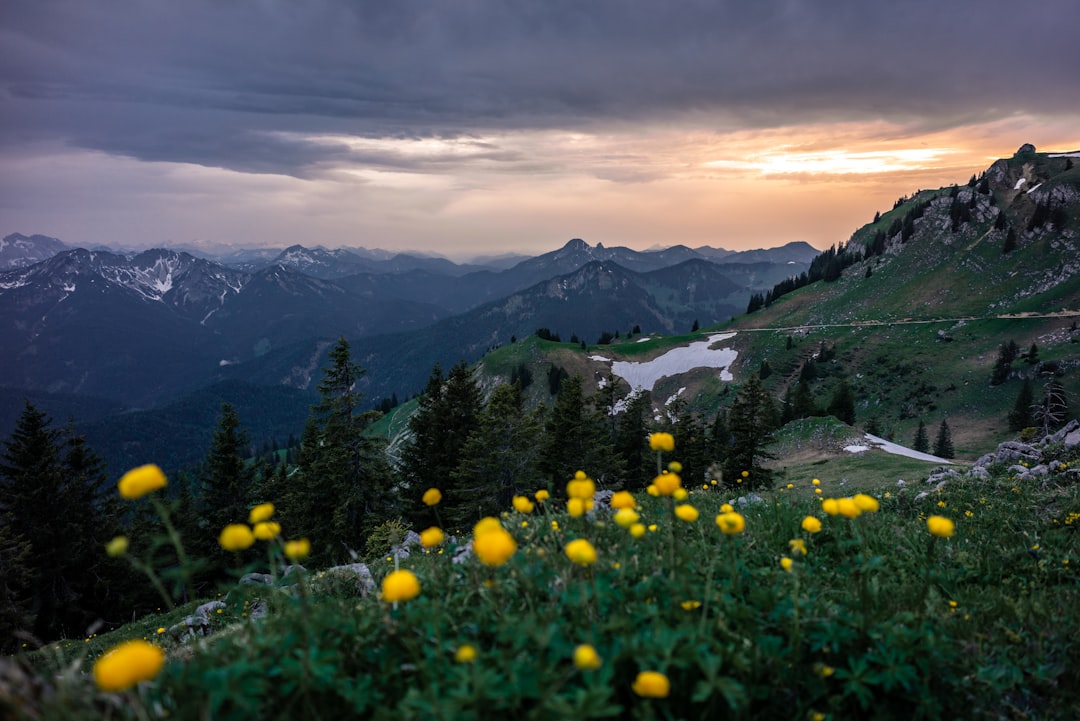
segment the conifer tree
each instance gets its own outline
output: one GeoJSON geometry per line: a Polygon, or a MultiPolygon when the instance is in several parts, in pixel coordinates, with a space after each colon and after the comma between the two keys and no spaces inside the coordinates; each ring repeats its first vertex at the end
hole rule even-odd
{"type": "Polygon", "coordinates": [[[1025,378],[1008,416],[1009,430],[1014,431],[1019,431],[1034,425],[1034,420],[1032,412],[1032,406],[1034,401],[1033,388],[1030,380],[1025,378]]]}
{"type": "Polygon", "coordinates": [[[28,633],[34,624],[33,601],[34,574],[32,564],[32,549],[28,541],[14,529],[10,513],[0,507],[0,567],[3,571],[0,575],[0,654],[13,654],[19,649],[23,634],[28,633]]]}
{"type": "Polygon", "coordinates": [[[919,424],[914,439],[912,447],[915,451],[926,453],[930,452],[930,445],[927,430],[924,422],[920,419],[919,424]]]}
{"type": "Polygon", "coordinates": [[[362,395],[356,387],[364,372],[351,360],[349,343],[341,337],[329,353],[330,363],[318,388],[321,399],[312,409],[303,434],[299,461],[300,471],[289,485],[282,516],[286,533],[293,537],[305,536],[312,542],[312,555],[321,562],[349,558],[351,552],[362,548],[369,532],[393,513],[394,507],[389,468],[380,444],[363,432],[378,414],[374,412],[358,412],[362,395]]]}
{"type": "Polygon", "coordinates": [[[249,442],[247,433],[240,426],[240,421],[235,409],[230,403],[222,403],[219,419],[204,466],[201,476],[204,513],[211,530],[219,530],[229,523],[240,523],[246,520],[253,483],[253,473],[243,456],[249,442]]]}
{"type": "Polygon", "coordinates": [[[843,422],[854,427],[856,421],[856,417],[854,395],[849,385],[846,380],[842,380],[833,395],[828,407],[828,413],[843,422]]]}
{"type": "Polygon", "coordinates": [[[955,457],[954,449],[951,436],[951,432],[947,423],[946,419],[943,419],[939,427],[932,454],[941,458],[950,459],[955,457]]]}
{"type": "Polygon", "coordinates": [[[1062,384],[1055,379],[1051,378],[1044,387],[1042,398],[1033,405],[1032,410],[1033,419],[1043,436],[1049,435],[1063,423],[1068,413],[1066,393],[1062,384]]]}
{"type": "Polygon", "coordinates": [[[729,432],[731,440],[723,465],[725,484],[734,487],[736,478],[744,471],[749,473],[749,489],[770,487],[772,474],[760,464],[769,456],[765,450],[773,429],[770,422],[771,403],[757,375],[752,373],[746,383],[735,398],[728,419],[729,432]]]}
{"type": "Polygon", "coordinates": [[[800,380],[796,385],[795,391],[792,403],[792,413],[794,419],[799,419],[812,417],[818,415],[818,409],[814,401],[808,382],[804,380],[800,380]]]}
{"type": "Polygon", "coordinates": [[[577,470],[583,470],[602,485],[621,484],[623,471],[621,462],[608,435],[606,420],[584,396],[582,378],[576,375],[564,380],[545,424],[545,431],[542,443],[543,452],[539,464],[547,482],[556,490],[564,488],[567,480],[573,477],[577,470]]]}
{"type": "Polygon", "coordinates": [[[651,419],[652,401],[650,392],[644,390],[633,394],[626,399],[624,411],[615,417],[618,423],[615,447],[625,470],[626,488],[634,490],[646,487],[655,474],[655,455],[650,452],[645,442],[649,432],[651,419]]]}

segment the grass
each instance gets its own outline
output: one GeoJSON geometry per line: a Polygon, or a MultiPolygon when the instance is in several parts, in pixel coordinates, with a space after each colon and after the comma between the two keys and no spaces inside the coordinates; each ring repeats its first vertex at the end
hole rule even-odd
{"type": "MultiPolygon", "coordinates": [[[[919,500],[917,484],[896,488],[890,458],[851,455],[847,485],[838,463],[784,469],[794,488],[769,493],[765,503],[744,507],[745,532],[726,536],[712,520],[731,491],[695,488],[685,500],[701,512],[694,523],[675,518],[672,499],[638,494],[641,538],[615,523],[606,507],[579,518],[568,517],[554,498],[527,515],[508,510],[500,520],[516,540],[517,550],[505,565],[489,567],[472,558],[455,564],[458,545],[400,560],[421,582],[420,596],[394,605],[381,601],[376,591],[313,570],[286,586],[222,589],[226,605],[208,637],[192,641],[155,631],[178,622],[192,607],[144,618],[105,635],[63,642],[0,662],[0,710],[13,718],[99,719],[370,718],[374,719],[601,718],[670,719],[1075,718],[1080,710],[1080,617],[1074,611],[1080,601],[1080,492],[1073,469],[1080,466],[1080,452],[1058,450],[1059,464],[1042,484],[1021,484],[1002,466],[987,480],[959,479],[919,500]],[[117,695],[97,690],[87,671],[102,650],[128,638],[146,637],[165,647],[169,661],[154,679],[117,695]],[[867,489],[881,508],[852,519],[823,514],[810,473],[828,498],[867,489]],[[635,680],[643,670],[664,674],[671,694],[653,699],[634,692],[635,680]],[[576,566],[562,551],[572,539],[587,539],[598,552],[595,564],[576,566]],[[952,538],[931,537],[925,520],[932,514],[947,516],[957,524],[952,538]],[[595,670],[576,668],[572,657],[581,643],[593,647],[603,663],[595,670]],[[256,598],[264,600],[269,613],[258,620],[245,615],[256,598]],[[799,527],[807,514],[822,520],[822,531],[810,534],[799,527]],[[457,651],[468,644],[477,652],[473,662],[456,661],[457,651]],[[793,554],[792,538],[806,543],[808,555],[793,554]]],[[[820,426],[790,431],[787,442],[814,437],[820,426]]],[[[396,564],[382,560],[370,566],[378,580],[396,564]]]]}

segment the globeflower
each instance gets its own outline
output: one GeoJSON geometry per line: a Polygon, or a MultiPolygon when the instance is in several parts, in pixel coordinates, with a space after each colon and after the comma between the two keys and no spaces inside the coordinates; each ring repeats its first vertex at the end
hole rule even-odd
{"type": "Polygon", "coordinates": [[[780,559],[780,564],[784,571],[791,572],[793,567],[793,560],[790,558],[785,556],[780,559]]]}
{"type": "Polygon", "coordinates": [[[721,513],[729,513],[734,511],[734,508],[728,503],[723,503],[719,509],[721,513]]]}
{"type": "Polygon", "coordinates": [[[624,528],[629,528],[638,522],[640,518],[639,514],[630,508],[620,508],[614,515],[614,519],[617,524],[624,528]]]}
{"type": "Polygon", "coordinates": [[[122,476],[118,484],[118,488],[122,497],[129,500],[133,500],[166,486],[167,482],[166,476],[158,466],[153,464],[148,464],[130,470],[122,476]]]}
{"type": "Polygon", "coordinates": [[[424,493],[422,497],[423,503],[428,506],[434,506],[439,504],[442,499],[442,494],[437,488],[429,488],[424,493]]]}
{"type": "Polygon", "coordinates": [[[681,479],[679,475],[671,472],[665,472],[655,477],[652,484],[656,487],[658,494],[662,496],[670,496],[674,494],[677,489],[681,487],[681,479]]]}
{"type": "Polygon", "coordinates": [[[597,560],[597,551],[587,539],[581,538],[570,542],[565,546],[564,551],[567,557],[575,564],[585,567],[592,565],[597,560]]]}
{"type": "Polygon", "coordinates": [[[537,502],[543,502],[551,498],[549,493],[546,489],[542,489],[535,492],[534,497],[537,502]]]}
{"type": "Polygon", "coordinates": [[[129,539],[125,536],[121,535],[115,537],[105,545],[107,556],[114,557],[119,557],[125,555],[129,547],[129,539]]]}
{"type": "Polygon", "coordinates": [[[673,452],[675,445],[674,437],[669,433],[658,432],[650,434],[649,439],[650,450],[659,452],[673,452]]]}
{"type": "Polygon", "coordinates": [[[421,544],[426,548],[431,548],[440,545],[444,542],[445,538],[443,531],[437,527],[431,527],[420,533],[421,544]]]}
{"type": "Polygon", "coordinates": [[[469,644],[464,644],[455,651],[455,662],[462,664],[472,663],[477,657],[477,651],[475,647],[469,644]]]}
{"type": "Polygon", "coordinates": [[[306,538],[286,542],[283,549],[284,556],[293,561],[298,561],[310,555],[311,545],[310,541],[306,538]]]}
{"type": "Polygon", "coordinates": [[[602,664],[602,660],[593,646],[586,644],[576,646],[573,656],[574,665],[581,670],[594,670],[599,668],[602,664]]]}
{"type": "Polygon", "coordinates": [[[593,500],[596,490],[594,481],[586,475],[582,470],[576,472],[575,477],[568,482],[566,487],[567,495],[571,498],[576,498],[593,500]]]}
{"type": "Polygon", "coordinates": [[[792,555],[800,555],[805,556],[808,552],[806,544],[804,540],[800,538],[789,540],[789,545],[792,555]]]}
{"type": "Polygon", "coordinates": [[[479,533],[474,532],[472,546],[474,552],[481,562],[490,567],[496,567],[505,564],[517,550],[517,544],[512,535],[499,525],[495,519],[490,519],[496,522],[494,526],[489,525],[479,533]]]}
{"type": "Polygon", "coordinates": [[[639,696],[645,698],[666,698],[670,692],[670,680],[662,673],[654,671],[641,671],[637,676],[632,685],[633,691],[639,696]]]}
{"type": "Polygon", "coordinates": [[[852,498],[848,497],[844,497],[836,500],[838,513],[845,517],[851,519],[855,518],[860,515],[862,511],[852,498]]]}
{"type": "Polygon", "coordinates": [[[745,520],[743,516],[736,512],[732,511],[716,516],[715,522],[724,534],[731,535],[736,535],[742,533],[745,528],[745,520]]]}
{"type": "Polygon", "coordinates": [[[392,572],[383,579],[381,589],[381,597],[383,601],[392,603],[409,601],[419,595],[421,589],[419,581],[413,572],[405,569],[400,569],[392,572]]]}
{"type": "Polygon", "coordinates": [[[514,496],[512,499],[512,504],[515,510],[521,513],[531,513],[534,509],[534,504],[525,496],[514,496]]]}
{"type": "Polygon", "coordinates": [[[861,511],[871,513],[879,511],[879,502],[874,498],[867,494],[860,493],[854,496],[853,500],[856,505],[861,511]]]}
{"type": "Polygon", "coordinates": [[[822,501],[821,506],[822,510],[827,514],[831,516],[836,516],[839,512],[839,508],[837,499],[827,498],[822,501]]]}
{"type": "Polygon", "coordinates": [[[683,504],[675,507],[674,512],[677,517],[686,522],[695,522],[699,516],[698,510],[693,506],[689,504],[683,504]]]}
{"type": "Polygon", "coordinates": [[[253,530],[253,534],[256,539],[266,541],[271,540],[279,535],[281,531],[281,527],[279,523],[272,521],[263,521],[255,524],[253,530]]]}
{"type": "Polygon", "coordinates": [[[808,533],[815,534],[821,531],[822,525],[820,520],[813,516],[805,516],[801,524],[801,528],[808,533]]]}
{"type": "Polygon", "coordinates": [[[255,537],[251,529],[246,524],[229,524],[223,528],[219,536],[219,544],[224,550],[232,552],[237,552],[245,550],[253,545],[255,541],[255,537]]]}
{"type": "Polygon", "coordinates": [[[624,490],[613,493],[610,503],[611,507],[617,509],[634,509],[637,505],[631,493],[624,490]]]}
{"type": "Polygon", "coordinates": [[[936,515],[932,515],[927,520],[927,526],[929,531],[933,536],[946,538],[952,536],[955,530],[955,526],[953,521],[945,517],[936,515]]]}
{"type": "Polygon", "coordinates": [[[165,654],[160,647],[140,639],[125,642],[111,649],[96,661],[93,668],[94,679],[99,689],[108,692],[119,692],[127,689],[140,682],[152,679],[159,673],[165,662],[165,654]]]}
{"type": "Polygon", "coordinates": [[[253,526],[259,523],[267,521],[272,517],[275,511],[274,503],[263,503],[255,506],[249,511],[249,523],[253,526]]]}
{"type": "Polygon", "coordinates": [[[636,523],[631,526],[629,530],[632,537],[636,538],[640,538],[645,535],[646,531],[645,525],[640,523],[636,523]]]}
{"type": "Polygon", "coordinates": [[[567,502],[567,512],[572,517],[580,517],[586,512],[585,503],[581,498],[570,498],[567,502]]]}

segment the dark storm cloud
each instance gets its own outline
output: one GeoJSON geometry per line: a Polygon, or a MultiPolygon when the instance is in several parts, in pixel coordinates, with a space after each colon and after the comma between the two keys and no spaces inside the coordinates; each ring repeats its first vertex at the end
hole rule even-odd
{"type": "MultiPolygon", "coordinates": [[[[1075,69],[1079,60],[1074,32],[1080,13],[1074,0],[973,0],[686,2],[616,0],[484,2],[211,1],[90,3],[79,0],[8,0],[0,10],[0,143],[53,140],[143,159],[190,162],[245,171],[308,175],[336,162],[431,169],[440,159],[372,155],[332,142],[313,142],[305,134],[375,137],[464,137],[514,129],[591,129],[642,122],[686,123],[717,130],[835,120],[886,119],[928,128],[985,121],[1019,112],[1076,113],[1075,69]]],[[[488,160],[514,160],[498,148],[488,148],[488,160]]]]}

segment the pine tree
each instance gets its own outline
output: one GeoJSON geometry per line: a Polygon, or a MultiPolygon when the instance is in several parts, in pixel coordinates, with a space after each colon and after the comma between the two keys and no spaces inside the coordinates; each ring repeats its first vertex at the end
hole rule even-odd
{"type": "Polygon", "coordinates": [[[842,380],[833,395],[828,407],[828,413],[843,422],[854,427],[856,421],[856,417],[854,395],[849,385],[846,380],[842,380]]]}
{"type": "Polygon", "coordinates": [[[1034,425],[1034,420],[1032,412],[1032,407],[1034,400],[1033,389],[1030,379],[1025,379],[1017,396],[1013,406],[1008,415],[1009,430],[1017,432],[1034,425]]]}
{"type": "Polygon", "coordinates": [[[944,418],[939,427],[938,432],[933,449],[933,455],[947,459],[955,458],[955,454],[951,437],[951,432],[946,420],[944,418]]]}
{"type": "Polygon", "coordinates": [[[390,472],[382,449],[376,440],[363,434],[378,413],[359,413],[361,396],[356,386],[364,372],[351,360],[348,341],[341,337],[329,353],[330,363],[318,388],[321,399],[311,410],[301,443],[299,463],[300,471],[289,486],[282,514],[283,525],[291,536],[306,536],[312,542],[312,555],[321,562],[348,558],[351,552],[363,547],[369,531],[394,513],[394,500],[391,493],[390,472]]]}
{"type": "Polygon", "coordinates": [[[757,375],[752,373],[732,404],[728,420],[731,443],[723,463],[725,483],[733,488],[736,479],[744,471],[749,472],[749,489],[770,487],[772,474],[760,464],[768,455],[764,449],[769,440],[772,429],[770,421],[771,403],[757,375]]]}
{"type": "Polygon", "coordinates": [[[930,445],[927,430],[924,422],[920,419],[919,424],[914,439],[912,447],[915,451],[926,453],[930,452],[930,445]]]}
{"type": "Polygon", "coordinates": [[[544,410],[526,412],[524,398],[518,385],[503,384],[496,387],[480,415],[477,427],[469,436],[462,449],[457,467],[452,473],[452,488],[460,500],[457,504],[440,505],[442,520],[451,528],[466,528],[484,516],[495,516],[510,507],[513,495],[531,495],[541,487],[546,487],[537,466],[539,451],[536,440],[542,429],[540,417],[544,410]]]}

